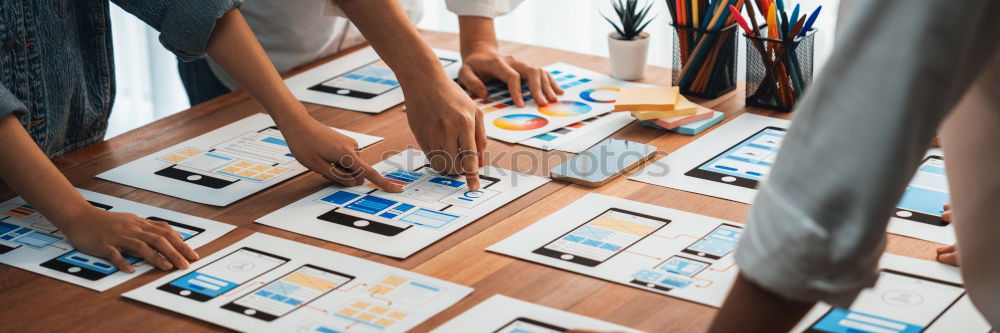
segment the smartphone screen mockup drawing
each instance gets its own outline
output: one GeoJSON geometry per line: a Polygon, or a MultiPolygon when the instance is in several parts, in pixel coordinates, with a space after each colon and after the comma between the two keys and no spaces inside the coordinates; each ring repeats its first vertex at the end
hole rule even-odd
{"type": "Polygon", "coordinates": [[[631,283],[642,286],[657,289],[663,291],[667,291],[686,288],[694,283],[693,277],[712,265],[710,263],[675,255],[669,258],[652,269],[653,270],[643,269],[635,274],[631,283]]]}
{"type": "MultiPolygon", "coordinates": [[[[0,255],[5,254],[23,246],[40,249],[63,240],[63,236],[55,234],[59,231],[54,229],[56,226],[38,228],[34,223],[25,223],[28,219],[40,217],[44,220],[43,224],[49,224],[48,220],[45,220],[36,209],[29,204],[25,203],[15,203],[8,205],[4,205],[3,212],[0,212],[0,255]],[[19,220],[22,224],[18,224],[14,220],[19,220]],[[13,221],[6,221],[11,218],[13,221]]],[[[112,206],[87,200],[92,206],[104,210],[111,210],[112,206]]]]}
{"type": "MultiPolygon", "coordinates": [[[[361,99],[371,99],[395,89],[399,87],[399,83],[394,73],[388,65],[381,60],[376,60],[360,67],[318,84],[309,88],[311,90],[318,91],[361,99]]],[[[454,59],[439,58],[442,67],[446,67],[458,61],[454,59]]]]}
{"type": "Polygon", "coordinates": [[[171,163],[169,167],[153,172],[156,175],[214,189],[221,189],[242,180],[257,183],[269,181],[292,170],[278,165],[294,161],[286,142],[276,126],[271,126],[260,130],[246,133],[212,146],[209,150],[191,147],[184,147],[160,157],[160,161],[171,163]]]}
{"type": "Polygon", "coordinates": [[[532,252],[538,254],[571,262],[591,267],[597,266],[670,223],[670,220],[616,208],[609,209],[576,228],[532,252]]]}
{"type": "Polygon", "coordinates": [[[758,183],[769,173],[785,134],[785,129],[774,127],[767,127],[698,166],[686,172],[686,176],[753,189],[757,187],[758,183]]]}
{"type": "Polygon", "coordinates": [[[466,182],[446,177],[417,173],[424,166],[413,171],[402,172],[398,171],[390,172],[385,176],[404,188],[404,192],[395,194],[381,194],[375,189],[363,194],[347,190],[339,190],[318,200],[340,206],[316,217],[321,220],[386,236],[394,236],[416,225],[429,228],[439,229],[462,217],[444,211],[451,206],[469,207],[490,197],[497,192],[486,189],[501,180],[480,174],[481,187],[480,191],[461,191],[466,182]],[[444,202],[448,204],[443,209],[433,209],[416,205],[413,201],[420,201],[438,203],[444,202]],[[414,200],[405,202],[399,200],[396,196],[414,200]]]}
{"type": "Polygon", "coordinates": [[[556,333],[567,332],[569,329],[523,317],[518,317],[495,331],[492,333],[556,333]]]}
{"type": "Polygon", "coordinates": [[[244,247],[222,257],[198,269],[159,287],[157,289],[198,301],[203,302],[210,300],[238,286],[262,275],[288,262],[290,259],[250,248],[244,247]]]}
{"type": "Polygon", "coordinates": [[[943,159],[939,156],[928,156],[924,160],[908,185],[897,207],[896,217],[912,221],[930,224],[937,226],[945,226],[949,224],[941,219],[944,204],[950,202],[947,179],[943,159]]]}
{"type": "MultiPolygon", "coordinates": [[[[93,281],[97,281],[120,270],[110,262],[104,259],[74,250],[40,264],[41,266],[93,281]]],[[[178,233],[185,241],[205,231],[204,229],[156,217],[148,217],[149,220],[166,222],[170,225],[172,229],[178,233]]],[[[123,258],[130,264],[134,264],[142,260],[142,258],[129,255],[123,255],[123,258]]]]}
{"type": "Polygon", "coordinates": [[[222,306],[222,308],[266,321],[272,321],[285,315],[340,287],[354,279],[354,276],[307,264],[233,301],[222,306]]]}
{"type": "Polygon", "coordinates": [[[696,241],[681,252],[683,252],[705,258],[716,260],[721,258],[735,250],[739,239],[743,232],[743,228],[738,226],[726,224],[721,224],[703,238],[696,241]]]}
{"type": "Polygon", "coordinates": [[[962,286],[954,283],[932,279],[912,274],[890,270],[882,270],[878,280],[873,288],[863,290],[848,309],[833,307],[810,327],[806,332],[827,332],[844,333],[865,331],[866,332],[921,332],[928,328],[960,299],[966,293],[962,286]]]}

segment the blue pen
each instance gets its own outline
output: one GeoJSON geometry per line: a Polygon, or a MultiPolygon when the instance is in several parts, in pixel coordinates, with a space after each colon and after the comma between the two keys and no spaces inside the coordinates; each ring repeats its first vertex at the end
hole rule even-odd
{"type": "MultiPolygon", "coordinates": [[[[800,4],[796,4],[791,16],[790,15],[789,24],[789,29],[787,33],[787,34],[791,35],[792,31],[790,30],[794,28],[795,23],[799,21],[799,16],[800,4]]],[[[791,36],[794,37],[796,36],[791,36]]]]}
{"type": "Polygon", "coordinates": [[[801,37],[805,35],[811,28],[815,22],[822,8],[822,6],[818,6],[816,10],[812,13],[804,24],[802,29],[797,37],[801,37]]]}

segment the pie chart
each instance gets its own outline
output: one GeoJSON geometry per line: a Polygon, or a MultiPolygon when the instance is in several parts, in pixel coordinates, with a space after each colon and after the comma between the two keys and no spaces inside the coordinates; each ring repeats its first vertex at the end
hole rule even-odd
{"type": "Polygon", "coordinates": [[[531,130],[541,128],[547,125],[548,121],[546,118],[528,114],[513,114],[507,115],[498,118],[493,121],[493,125],[499,128],[509,130],[518,131],[531,130]]]}
{"type": "Polygon", "coordinates": [[[588,113],[592,109],[589,105],[582,102],[574,101],[560,101],[560,102],[538,107],[539,112],[545,115],[557,117],[570,117],[588,113]]]}
{"type": "Polygon", "coordinates": [[[580,93],[580,98],[586,101],[594,103],[615,103],[619,90],[619,88],[607,87],[603,87],[601,88],[597,88],[589,89],[585,90],[580,93]]]}

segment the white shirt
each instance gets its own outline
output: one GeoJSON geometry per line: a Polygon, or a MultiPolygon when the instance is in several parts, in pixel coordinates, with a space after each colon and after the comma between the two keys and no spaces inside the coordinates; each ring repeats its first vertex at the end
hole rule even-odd
{"type": "MultiPolygon", "coordinates": [[[[364,42],[364,38],[357,29],[331,0],[253,0],[245,1],[240,10],[279,73],[283,73],[297,67],[336,53],[364,42]]],[[[460,16],[475,16],[494,17],[505,14],[516,7],[523,0],[446,0],[447,9],[460,16]]],[[[399,0],[408,16],[414,24],[421,19],[423,11],[423,0],[399,0]]],[[[238,86],[222,69],[217,63],[209,59],[209,65],[214,75],[231,90],[237,90],[238,86]]]]}
{"type": "MultiPolygon", "coordinates": [[[[839,306],[849,306],[860,290],[875,284],[877,264],[885,245],[885,232],[889,217],[945,116],[967,92],[977,89],[987,81],[1000,88],[1000,33],[995,18],[1000,12],[1000,2],[993,0],[864,0],[843,6],[839,17],[843,23],[829,62],[801,101],[769,178],[763,184],[750,211],[747,229],[735,254],[741,273],[761,287],[790,299],[809,302],[822,301],[839,306]],[[986,67],[995,58],[992,71],[986,67]]],[[[993,325],[1000,325],[1000,277],[991,282],[973,286],[966,282],[972,296],[980,296],[977,305],[993,325]]],[[[960,221],[955,224],[982,233],[1000,229],[997,219],[980,221],[960,221]]],[[[963,256],[962,271],[974,267],[996,267],[1000,264],[995,257],[982,256],[966,262],[963,256]]],[[[949,167],[949,178],[967,171],[949,167]]],[[[982,151],[983,156],[998,154],[995,145],[991,151],[982,151]]],[[[1000,103],[994,103],[992,110],[1000,113],[1000,103]]],[[[945,156],[950,148],[945,141],[945,156]]]]}

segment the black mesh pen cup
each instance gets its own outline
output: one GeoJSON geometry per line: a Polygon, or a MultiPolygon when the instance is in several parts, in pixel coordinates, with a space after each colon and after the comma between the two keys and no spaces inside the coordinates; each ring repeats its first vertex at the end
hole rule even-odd
{"type": "Polygon", "coordinates": [[[791,112],[799,99],[812,81],[813,71],[814,37],[817,29],[812,29],[802,37],[791,40],[781,40],[768,38],[766,24],[758,29],[766,36],[751,36],[743,34],[747,40],[746,47],[746,105],[770,109],[782,112],[791,112]]]}
{"type": "Polygon", "coordinates": [[[673,85],[678,86],[682,94],[689,96],[712,99],[732,91],[736,88],[737,74],[737,29],[735,24],[723,28],[719,30],[707,30],[686,26],[671,24],[674,32],[673,47],[673,85]]]}

